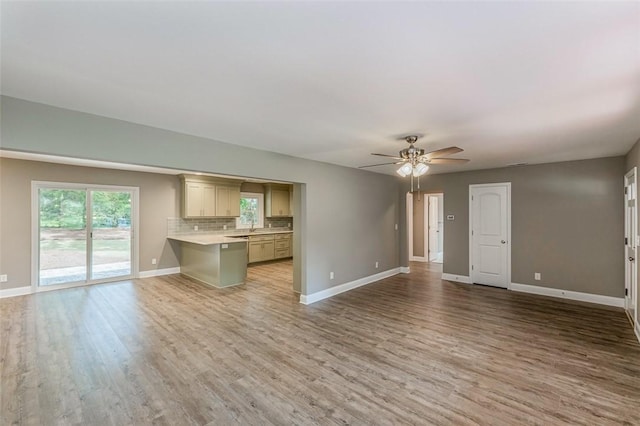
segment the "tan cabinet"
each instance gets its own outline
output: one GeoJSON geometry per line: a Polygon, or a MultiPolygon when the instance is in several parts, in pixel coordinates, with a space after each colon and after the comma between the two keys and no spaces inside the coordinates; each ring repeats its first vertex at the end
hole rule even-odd
{"type": "Polygon", "coordinates": [[[290,200],[290,191],[289,186],[283,185],[267,184],[265,187],[265,217],[291,217],[290,200]]]}
{"type": "Polygon", "coordinates": [[[182,209],[182,217],[187,218],[210,217],[235,217],[240,216],[240,181],[232,181],[208,179],[201,176],[181,175],[183,186],[182,209]]]}
{"type": "Polygon", "coordinates": [[[200,217],[206,217],[215,216],[216,205],[215,186],[213,185],[202,182],[185,182],[183,192],[184,192],[183,203],[183,217],[187,218],[200,217]]]}
{"type": "Polygon", "coordinates": [[[249,246],[248,250],[249,262],[250,263],[265,261],[274,259],[275,252],[274,251],[274,243],[273,236],[262,236],[257,238],[253,237],[249,237],[249,246]]]}
{"type": "Polygon", "coordinates": [[[282,234],[258,235],[249,236],[248,255],[249,259],[248,262],[251,263],[290,257],[292,252],[291,243],[291,233],[284,233],[282,234]]]}
{"type": "Polygon", "coordinates": [[[216,216],[236,217],[240,216],[240,186],[230,186],[216,185],[216,216]]]}
{"type": "Polygon", "coordinates": [[[275,251],[275,259],[283,258],[292,257],[292,243],[291,239],[292,235],[290,232],[285,234],[278,234],[274,235],[275,251]]]}

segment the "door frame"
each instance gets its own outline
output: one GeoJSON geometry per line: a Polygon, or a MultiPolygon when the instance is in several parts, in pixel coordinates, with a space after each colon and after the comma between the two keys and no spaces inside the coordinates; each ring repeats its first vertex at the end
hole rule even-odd
{"type": "MultiPolygon", "coordinates": [[[[139,187],[120,186],[114,185],[86,184],[62,182],[42,181],[31,181],[31,232],[32,236],[31,251],[31,289],[33,293],[49,291],[117,281],[139,278],[139,187]],[[131,275],[127,276],[93,280],[88,279],[84,282],[77,282],[66,284],[53,285],[44,287],[38,285],[40,248],[39,247],[39,191],[42,188],[48,189],[95,190],[124,191],[132,192],[131,224],[132,230],[131,234],[132,242],[131,265],[131,275]]],[[[87,232],[90,232],[90,218],[87,218],[87,232]]],[[[87,256],[91,256],[90,246],[87,246],[87,256]]],[[[87,264],[87,278],[90,278],[89,271],[90,264],[87,264]]],[[[87,205],[90,206],[91,202],[90,197],[87,197],[87,205]]]]}
{"type": "Polygon", "coordinates": [[[625,285],[624,308],[627,314],[634,323],[637,323],[640,316],[638,313],[637,298],[638,285],[637,284],[638,279],[637,274],[638,235],[638,190],[637,167],[634,167],[626,173],[624,177],[623,183],[625,191],[624,202],[624,216],[625,220],[624,229],[625,239],[628,231],[627,227],[628,221],[628,202],[626,194],[627,182],[632,179],[633,187],[636,192],[635,197],[636,205],[634,211],[636,217],[631,218],[634,223],[635,235],[632,235],[635,255],[635,276],[629,276],[629,261],[626,242],[624,247],[625,265],[625,285]],[[634,319],[629,314],[629,303],[628,299],[631,299],[631,303],[635,305],[634,310],[634,319]],[[628,293],[632,293],[629,298],[628,293]],[[636,301],[632,300],[636,297],[636,301]]]}
{"type": "MultiPolygon", "coordinates": [[[[423,226],[424,238],[423,256],[414,256],[413,253],[413,193],[407,191],[406,207],[407,213],[408,247],[409,261],[427,262],[429,261],[428,252],[428,234],[423,226]]],[[[427,225],[428,215],[428,208],[423,208],[423,223],[427,225]]],[[[428,196],[428,194],[421,192],[422,196],[428,196]]]]}
{"type": "Polygon", "coordinates": [[[507,290],[511,290],[511,276],[512,262],[511,258],[512,244],[511,219],[511,182],[496,182],[498,183],[475,184],[470,184],[468,193],[469,213],[468,233],[469,241],[469,262],[468,269],[470,282],[474,284],[474,272],[472,268],[473,262],[473,241],[474,237],[472,233],[473,221],[473,216],[472,189],[477,188],[503,186],[507,188],[507,239],[507,290]]]}
{"type": "MultiPolygon", "coordinates": [[[[440,217],[439,213],[441,209],[444,211],[444,193],[438,192],[434,193],[428,193],[426,194],[429,199],[427,206],[427,212],[426,219],[428,224],[431,219],[429,214],[431,201],[430,200],[431,197],[435,197],[438,201],[438,207],[436,213],[437,219],[442,219],[442,232],[444,235],[444,217],[440,217]],[[442,201],[442,207],[439,205],[442,201]],[[437,197],[441,195],[441,199],[437,197]]],[[[433,262],[431,259],[431,239],[429,233],[429,226],[426,230],[427,238],[427,246],[428,244],[427,258],[429,262],[433,262]]],[[[438,249],[439,247],[444,255],[444,236],[442,236],[443,241],[442,248],[437,243],[438,249]]],[[[436,236],[436,243],[439,237],[440,236],[436,236]]],[[[436,222],[438,225],[439,221],[436,222]]],[[[443,263],[444,259],[443,261],[439,263],[443,263]]]]}

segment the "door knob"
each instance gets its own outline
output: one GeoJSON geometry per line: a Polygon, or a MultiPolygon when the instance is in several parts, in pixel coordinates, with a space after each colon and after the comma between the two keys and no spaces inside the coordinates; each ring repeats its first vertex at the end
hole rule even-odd
{"type": "Polygon", "coordinates": [[[506,244],[506,241],[505,240],[501,240],[501,241],[502,244],[506,244]]]}
{"type": "Polygon", "coordinates": [[[629,261],[633,262],[635,259],[634,257],[629,257],[629,261]]]}

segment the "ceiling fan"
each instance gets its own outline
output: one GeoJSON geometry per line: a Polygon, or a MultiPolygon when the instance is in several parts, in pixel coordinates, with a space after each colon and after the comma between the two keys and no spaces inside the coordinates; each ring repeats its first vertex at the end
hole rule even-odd
{"type": "Polygon", "coordinates": [[[430,164],[463,164],[471,161],[467,159],[447,158],[443,157],[461,152],[464,150],[458,147],[449,147],[425,153],[425,150],[414,146],[419,137],[415,135],[411,135],[404,138],[410,147],[400,150],[398,156],[384,154],[372,153],[372,155],[388,157],[398,161],[362,166],[358,167],[361,168],[373,167],[392,164],[403,164],[397,171],[400,176],[405,177],[411,175],[411,177],[419,177],[425,174],[428,170],[430,164]]]}

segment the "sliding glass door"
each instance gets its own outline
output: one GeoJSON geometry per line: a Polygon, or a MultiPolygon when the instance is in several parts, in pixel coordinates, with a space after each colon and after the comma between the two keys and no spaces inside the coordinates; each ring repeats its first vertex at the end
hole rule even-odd
{"type": "Polygon", "coordinates": [[[63,184],[35,183],[34,191],[37,199],[38,213],[37,227],[34,231],[38,237],[37,246],[37,285],[41,287],[90,283],[130,278],[134,275],[134,249],[133,226],[136,210],[137,188],[93,187],[83,187],[79,185],[63,184]]]}

